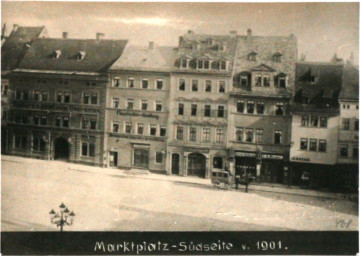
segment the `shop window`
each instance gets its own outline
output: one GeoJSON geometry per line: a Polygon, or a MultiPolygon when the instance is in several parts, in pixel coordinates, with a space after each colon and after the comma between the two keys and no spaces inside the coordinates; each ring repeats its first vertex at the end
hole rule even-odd
{"type": "Polygon", "coordinates": [[[142,100],[142,104],[141,109],[143,110],[147,110],[148,106],[148,101],[146,100],[142,100]]]}
{"type": "Polygon", "coordinates": [[[91,104],[95,105],[98,104],[98,94],[96,93],[92,93],[91,98],[91,104]]]}
{"type": "Polygon", "coordinates": [[[132,123],[127,122],[125,126],[125,132],[127,133],[131,133],[132,131],[132,123]]]}
{"type": "Polygon", "coordinates": [[[355,119],[354,128],[354,130],[358,131],[359,129],[359,119],[355,119]]]}
{"type": "Polygon", "coordinates": [[[178,103],[178,115],[184,115],[184,104],[182,103],[178,103]]]}
{"type": "Polygon", "coordinates": [[[134,100],[132,99],[128,99],[127,102],[127,108],[128,110],[132,110],[133,108],[134,100]]]}
{"type": "Polygon", "coordinates": [[[319,152],[326,152],[326,140],[319,140],[318,149],[319,152]]]}
{"type": "Polygon", "coordinates": [[[253,114],[254,112],[254,101],[248,101],[247,104],[247,113],[249,114],[253,114]]]}
{"type": "Polygon", "coordinates": [[[202,135],[203,136],[202,139],[203,142],[209,142],[210,140],[210,128],[203,128],[202,135]]]}
{"type": "Polygon", "coordinates": [[[318,116],[311,116],[311,126],[314,127],[318,127],[318,116]]]}
{"type": "Polygon", "coordinates": [[[156,152],[156,163],[163,163],[163,153],[161,152],[156,152]]]}
{"type": "Polygon", "coordinates": [[[204,108],[204,116],[206,117],[210,117],[211,115],[211,105],[205,105],[204,108]]]}
{"type": "Polygon", "coordinates": [[[240,127],[236,127],[236,141],[240,141],[239,142],[243,141],[243,128],[240,127]]]}
{"type": "Polygon", "coordinates": [[[257,102],[257,114],[264,114],[264,102],[257,102]]]}
{"type": "Polygon", "coordinates": [[[113,81],[113,86],[115,87],[119,87],[120,85],[120,78],[119,77],[115,77],[113,81]]]}
{"type": "Polygon", "coordinates": [[[143,78],[142,81],[142,87],[143,89],[147,89],[148,87],[148,79],[147,78],[143,78]]]}
{"type": "Polygon", "coordinates": [[[135,86],[135,82],[134,78],[130,78],[132,77],[128,78],[127,85],[128,88],[134,88],[135,86]]]}
{"type": "Polygon", "coordinates": [[[16,135],[14,136],[15,138],[15,145],[14,145],[16,149],[26,149],[27,143],[27,136],[25,135],[16,135]]]}
{"type": "Polygon", "coordinates": [[[176,137],[177,140],[183,140],[183,127],[179,126],[177,126],[176,137]]]}
{"type": "Polygon", "coordinates": [[[237,112],[239,113],[243,113],[244,111],[244,101],[242,100],[237,100],[237,112]]]}
{"type": "Polygon", "coordinates": [[[320,127],[323,128],[327,128],[327,118],[328,117],[322,116],[320,118],[320,127]]]}
{"type": "Polygon", "coordinates": [[[34,136],[33,139],[33,150],[36,151],[40,151],[44,152],[45,150],[46,143],[44,139],[40,137],[34,136]]]}
{"type": "Polygon", "coordinates": [[[89,143],[83,142],[82,145],[82,156],[94,157],[95,155],[95,144],[93,143],[89,143]]]}
{"type": "Polygon", "coordinates": [[[156,103],[156,111],[162,111],[162,102],[158,101],[156,103]]]}
{"type": "Polygon", "coordinates": [[[344,144],[345,145],[341,145],[340,148],[340,157],[347,158],[348,156],[348,145],[344,144]]]}
{"type": "Polygon", "coordinates": [[[310,143],[309,148],[310,151],[317,151],[317,140],[315,139],[310,139],[310,143]]]}
{"type": "Polygon", "coordinates": [[[117,132],[115,133],[119,132],[119,123],[117,122],[113,122],[113,125],[112,132],[117,132]]]}
{"type": "Polygon", "coordinates": [[[162,137],[166,136],[166,126],[161,126],[160,129],[160,136],[164,136],[162,137]]]}
{"type": "Polygon", "coordinates": [[[263,143],[263,129],[256,129],[256,143],[263,143]]]}
{"type": "Polygon", "coordinates": [[[274,144],[282,144],[282,131],[275,131],[274,134],[274,144]]]}
{"type": "Polygon", "coordinates": [[[119,108],[119,98],[113,98],[113,108],[119,108]]]}
{"type": "Polygon", "coordinates": [[[156,82],[156,87],[158,90],[162,90],[163,88],[163,80],[161,79],[157,79],[156,82]]]}
{"type": "Polygon", "coordinates": [[[97,123],[96,119],[91,119],[90,122],[90,129],[91,129],[95,130],[96,128],[97,123]]]}
{"type": "Polygon", "coordinates": [[[219,81],[219,88],[218,92],[221,93],[225,93],[225,81],[219,81]]]}
{"type": "Polygon", "coordinates": [[[349,126],[350,122],[350,119],[348,118],[342,118],[342,130],[349,130],[350,126],[349,128],[350,124],[349,126]]]}
{"type": "Polygon", "coordinates": [[[150,135],[155,136],[156,134],[157,129],[156,125],[150,125],[150,135]]]}
{"type": "Polygon", "coordinates": [[[224,106],[220,105],[218,107],[217,116],[221,118],[225,117],[225,111],[224,106]]]}
{"type": "Polygon", "coordinates": [[[277,104],[276,102],[276,115],[284,115],[284,104],[282,102],[278,102],[277,104]]]}
{"type": "Polygon", "coordinates": [[[212,90],[212,81],[210,80],[206,80],[205,83],[205,92],[211,92],[212,90]]]}
{"type": "Polygon", "coordinates": [[[353,158],[358,158],[359,156],[358,147],[359,146],[355,144],[354,146],[353,144],[353,153],[352,154],[353,158]]]}
{"type": "Polygon", "coordinates": [[[191,114],[192,116],[196,116],[197,114],[197,104],[191,104],[191,114]]]}
{"type": "Polygon", "coordinates": [[[140,123],[139,122],[137,126],[138,128],[137,134],[138,133],[139,134],[143,134],[144,130],[144,124],[140,123]]]}
{"type": "Polygon", "coordinates": [[[220,169],[224,168],[223,167],[223,159],[220,157],[214,157],[213,160],[213,168],[220,169]]]}
{"type": "Polygon", "coordinates": [[[136,166],[140,166],[146,168],[148,168],[149,162],[149,150],[147,149],[138,148],[134,148],[134,154],[133,158],[134,160],[134,165],[136,166]]]}
{"type": "Polygon", "coordinates": [[[300,145],[300,149],[303,150],[307,150],[308,148],[308,139],[304,138],[301,138],[300,145]]]}
{"type": "Polygon", "coordinates": [[[185,91],[185,79],[179,79],[179,87],[178,87],[180,91],[185,91]]]}
{"type": "Polygon", "coordinates": [[[223,143],[224,141],[224,130],[222,129],[216,129],[216,143],[223,143]]]}
{"type": "Polygon", "coordinates": [[[252,144],[254,136],[253,129],[249,128],[247,128],[246,131],[246,142],[251,142],[252,144]]]}
{"type": "Polygon", "coordinates": [[[197,131],[196,127],[190,127],[189,130],[189,141],[191,141],[195,142],[197,139],[197,131]]]}
{"type": "Polygon", "coordinates": [[[306,127],[310,126],[309,125],[309,116],[305,115],[303,117],[302,115],[301,126],[306,127]]]}
{"type": "Polygon", "coordinates": [[[47,125],[47,116],[41,116],[40,124],[43,125],[47,125]]]}
{"type": "Polygon", "coordinates": [[[192,80],[192,90],[193,92],[197,92],[198,90],[198,80],[192,80]]]}

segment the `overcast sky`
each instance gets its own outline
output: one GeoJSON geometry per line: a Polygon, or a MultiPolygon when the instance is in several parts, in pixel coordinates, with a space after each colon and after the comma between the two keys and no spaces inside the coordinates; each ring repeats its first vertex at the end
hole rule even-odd
{"type": "Polygon", "coordinates": [[[132,45],[146,45],[150,40],[160,45],[177,45],[178,37],[190,29],[198,33],[221,34],[228,34],[230,30],[237,30],[239,34],[245,35],[247,28],[251,28],[254,35],[288,35],[292,33],[296,35],[298,40],[298,54],[305,53],[308,61],[328,61],[336,51],[340,57],[348,58],[352,50],[358,62],[359,18],[359,3],[353,3],[250,3],[131,3],[67,2],[12,2],[2,1],[2,24],[6,22],[9,30],[15,22],[21,26],[35,26],[46,25],[50,37],[60,37],[63,31],[69,32],[69,38],[95,38],[95,32],[104,32],[107,39],[129,39],[132,45]]]}

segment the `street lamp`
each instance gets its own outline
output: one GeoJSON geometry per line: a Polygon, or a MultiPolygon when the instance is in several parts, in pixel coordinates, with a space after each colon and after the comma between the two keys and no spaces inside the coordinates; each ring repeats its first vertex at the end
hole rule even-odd
{"type": "Polygon", "coordinates": [[[72,225],[74,220],[75,214],[73,211],[69,211],[69,209],[62,203],[59,207],[60,211],[60,215],[52,209],[49,213],[51,223],[57,225],[57,227],[60,227],[60,231],[62,232],[65,225],[71,226],[72,225]]]}

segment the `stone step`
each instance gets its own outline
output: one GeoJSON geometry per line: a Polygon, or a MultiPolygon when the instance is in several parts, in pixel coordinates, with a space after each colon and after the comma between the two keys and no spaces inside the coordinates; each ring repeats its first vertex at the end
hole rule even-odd
{"type": "Polygon", "coordinates": [[[125,173],[130,174],[138,175],[139,174],[148,174],[150,173],[149,170],[145,169],[141,169],[131,168],[133,169],[126,170],[125,173]]]}

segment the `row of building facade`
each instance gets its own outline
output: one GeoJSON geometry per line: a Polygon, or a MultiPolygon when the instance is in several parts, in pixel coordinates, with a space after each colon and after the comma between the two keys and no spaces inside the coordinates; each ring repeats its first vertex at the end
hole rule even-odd
{"type": "Polygon", "coordinates": [[[3,112],[2,147],[3,153],[46,159],[68,159],[73,162],[126,169],[145,169],[156,172],[185,176],[189,175],[210,178],[214,170],[228,169],[235,174],[245,172],[254,174],[259,181],[299,185],[301,176],[305,171],[309,172],[313,186],[328,187],[337,183],[355,183],[358,172],[358,69],[350,61],[340,62],[337,58],[327,63],[297,62],[297,40],[295,36],[255,36],[250,29],[245,36],[232,31],[227,35],[213,35],[197,34],[191,31],[180,37],[178,47],[155,46],[151,41],[147,47],[130,46],[127,40],[105,40],[99,32],[96,39],[82,40],[68,38],[64,31],[63,38],[47,38],[44,27],[38,28],[38,34],[31,33],[34,28],[16,26],[2,46],[2,52],[10,51],[7,58],[2,59],[2,105],[3,112]],[[19,60],[6,66],[14,52],[14,45],[17,45],[19,60]]]}

